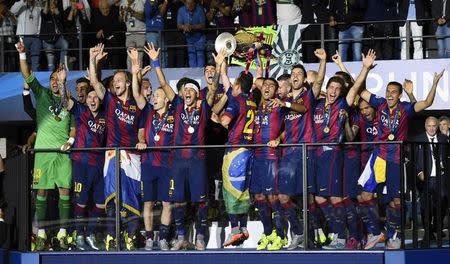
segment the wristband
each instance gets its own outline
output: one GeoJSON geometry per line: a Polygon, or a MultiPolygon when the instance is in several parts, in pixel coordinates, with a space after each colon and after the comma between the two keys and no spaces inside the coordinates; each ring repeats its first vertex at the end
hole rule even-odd
{"type": "Polygon", "coordinates": [[[285,107],[287,108],[291,108],[292,104],[289,102],[285,102],[285,107]]]}
{"type": "Polygon", "coordinates": [[[21,52],[20,54],[19,52],[19,56],[20,60],[26,60],[26,53],[25,52],[21,52]]]}
{"type": "Polygon", "coordinates": [[[75,138],[74,137],[70,137],[67,141],[67,143],[69,143],[70,145],[74,145],[73,144],[75,140],[75,138]]]}
{"type": "Polygon", "coordinates": [[[29,90],[23,90],[23,96],[27,96],[31,93],[30,92],[29,90]]]}
{"type": "Polygon", "coordinates": [[[160,64],[159,60],[156,60],[152,62],[152,66],[155,68],[161,67],[160,66],[160,64]]]}

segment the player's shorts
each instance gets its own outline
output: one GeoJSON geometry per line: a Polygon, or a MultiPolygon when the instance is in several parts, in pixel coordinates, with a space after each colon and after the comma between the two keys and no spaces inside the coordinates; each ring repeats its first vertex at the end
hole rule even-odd
{"type": "Polygon", "coordinates": [[[354,198],[356,198],[360,193],[357,187],[358,183],[358,179],[360,175],[360,166],[361,168],[360,161],[360,157],[358,154],[358,156],[350,158],[345,157],[344,160],[343,186],[343,195],[347,197],[354,198]]]}
{"type": "Polygon", "coordinates": [[[295,195],[303,193],[303,171],[302,148],[299,148],[294,151],[281,157],[279,165],[278,177],[279,175],[278,183],[279,193],[289,195],[295,195]]]}
{"type": "Polygon", "coordinates": [[[278,160],[273,160],[261,159],[255,158],[252,165],[250,183],[250,193],[255,194],[259,194],[270,195],[279,194],[278,183],[278,160]]]}
{"type": "Polygon", "coordinates": [[[206,201],[207,197],[207,181],[205,160],[193,158],[195,159],[175,159],[172,168],[172,177],[170,181],[169,192],[169,201],[174,202],[184,202],[188,201],[195,202],[199,202],[206,201]]]}
{"type": "Polygon", "coordinates": [[[342,180],[343,164],[343,157],[342,148],[334,146],[330,147],[324,146],[321,151],[318,152],[316,163],[316,194],[320,196],[327,197],[343,197],[343,184],[342,180]]]}
{"type": "Polygon", "coordinates": [[[156,166],[151,165],[150,162],[146,162],[141,165],[142,167],[143,198],[143,202],[152,201],[169,201],[170,184],[171,180],[171,176],[172,170],[166,167],[156,166]]]}
{"type": "Polygon", "coordinates": [[[102,167],[99,165],[94,166],[89,164],[78,161],[73,161],[72,172],[73,190],[74,192],[75,202],[82,205],[86,205],[88,203],[91,190],[92,188],[93,201],[97,204],[104,204],[105,200],[104,191],[104,180],[102,171],[102,167]]]}
{"type": "Polygon", "coordinates": [[[70,189],[72,181],[71,182],[72,172],[72,163],[70,159],[68,154],[62,153],[47,153],[39,152],[35,154],[35,158],[33,176],[33,189],[54,189],[55,185],[60,188],[70,189]]]}
{"type": "MultiPolygon", "coordinates": [[[[128,211],[138,216],[140,216],[142,198],[141,185],[141,170],[140,155],[123,150],[120,150],[120,170],[121,188],[122,212],[128,211]]],[[[114,199],[116,194],[115,173],[115,166],[116,154],[114,150],[109,150],[105,152],[105,161],[103,173],[105,185],[104,192],[105,190],[105,205],[114,199]]]]}

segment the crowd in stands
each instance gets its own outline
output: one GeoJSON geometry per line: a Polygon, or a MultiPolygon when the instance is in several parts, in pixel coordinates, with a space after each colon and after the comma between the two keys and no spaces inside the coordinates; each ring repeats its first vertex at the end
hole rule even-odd
{"type": "MultiPolygon", "coordinates": [[[[53,70],[59,61],[69,65],[80,65],[77,49],[84,48],[84,62],[81,68],[87,66],[87,48],[98,42],[103,43],[113,59],[108,62],[107,68],[130,68],[130,62],[125,62],[118,54],[125,51],[124,47],[137,47],[141,59],[143,54],[142,48],[146,42],[152,42],[158,47],[163,47],[163,62],[165,67],[202,67],[213,59],[208,55],[213,48],[215,39],[219,33],[226,31],[234,32],[241,27],[285,25],[312,24],[303,31],[302,39],[306,41],[303,48],[303,62],[318,62],[312,54],[321,38],[321,28],[317,23],[324,23],[324,37],[328,54],[334,54],[334,50],[339,50],[343,60],[361,60],[361,52],[372,48],[376,50],[380,59],[405,59],[410,50],[406,45],[407,32],[411,35],[414,50],[409,58],[420,59],[426,57],[449,58],[450,38],[450,24],[447,20],[450,15],[450,8],[444,0],[278,0],[251,1],[247,0],[76,0],[23,0],[14,2],[10,0],[1,0],[0,5],[0,36],[3,36],[3,46],[5,59],[13,57],[14,45],[20,35],[29,48],[32,70],[53,70]],[[436,49],[434,43],[437,43],[437,55],[429,54],[428,49],[436,49]],[[431,35],[433,40],[429,43],[422,38],[423,35],[431,35]]],[[[13,60],[6,60],[5,71],[18,71],[18,66],[13,60]]]]}

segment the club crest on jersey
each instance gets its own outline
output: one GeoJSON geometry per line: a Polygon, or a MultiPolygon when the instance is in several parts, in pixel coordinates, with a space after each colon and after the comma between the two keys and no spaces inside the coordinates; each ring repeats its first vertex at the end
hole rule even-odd
{"type": "Polygon", "coordinates": [[[106,124],[106,120],[104,118],[100,118],[98,121],[99,124],[104,125],[106,124]]]}
{"type": "Polygon", "coordinates": [[[175,120],[173,115],[169,115],[167,118],[167,121],[165,122],[170,123],[174,123],[174,119],[175,120]]]}

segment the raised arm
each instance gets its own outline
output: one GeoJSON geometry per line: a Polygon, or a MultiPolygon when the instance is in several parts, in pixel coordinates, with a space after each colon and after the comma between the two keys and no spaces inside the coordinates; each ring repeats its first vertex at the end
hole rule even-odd
{"type": "Polygon", "coordinates": [[[159,47],[157,51],[152,43],[148,43],[147,46],[144,46],[144,50],[152,61],[153,61],[153,69],[154,67],[159,82],[166,95],[171,102],[175,98],[175,93],[171,86],[167,83],[165,76],[160,66],[159,59],[160,49],[159,47]]]}
{"type": "Polygon", "coordinates": [[[57,83],[61,96],[61,100],[66,103],[64,103],[64,107],[65,105],[69,111],[73,108],[74,104],[74,102],[67,91],[66,87],[66,83],[67,71],[64,65],[60,65],[57,70],[57,83]]]}
{"type": "Polygon", "coordinates": [[[319,59],[320,63],[318,73],[316,80],[313,85],[312,90],[314,97],[318,98],[320,94],[321,88],[323,84],[325,76],[326,68],[326,53],[324,49],[316,49],[314,52],[315,56],[319,59]]]}
{"type": "Polygon", "coordinates": [[[411,80],[405,79],[403,84],[403,88],[407,95],[411,103],[416,103],[417,101],[413,93],[413,82],[411,80]]]}
{"type": "MultiPolygon", "coordinates": [[[[350,106],[354,103],[356,97],[360,92],[361,88],[365,83],[367,76],[369,72],[375,65],[374,63],[376,58],[375,51],[371,49],[370,48],[366,55],[362,54],[363,61],[363,66],[361,71],[359,75],[354,84],[349,91],[346,97],[347,104],[350,106]]],[[[369,95],[369,100],[366,100],[367,99],[363,97],[363,99],[369,102],[370,98],[370,96],[369,95]]]]}
{"type": "Polygon", "coordinates": [[[20,69],[21,72],[25,80],[26,79],[31,75],[31,73],[26,58],[26,48],[23,42],[22,38],[21,37],[19,42],[15,44],[16,48],[16,49],[19,53],[20,69]]]}
{"type": "Polygon", "coordinates": [[[414,105],[414,108],[415,112],[419,112],[424,110],[430,106],[431,106],[434,100],[436,92],[437,86],[444,73],[445,69],[443,69],[440,73],[436,73],[434,74],[433,83],[431,89],[428,94],[425,100],[419,101],[414,105]]]}
{"type": "Polygon", "coordinates": [[[220,69],[220,75],[221,81],[223,85],[224,90],[225,94],[231,86],[231,83],[228,76],[227,71],[227,63],[225,60],[223,64],[222,62],[222,65],[220,69]]]}
{"type": "Polygon", "coordinates": [[[97,44],[97,45],[91,48],[90,49],[89,70],[89,77],[91,86],[94,88],[100,100],[103,100],[105,93],[105,88],[98,78],[98,73],[97,68],[98,66],[98,62],[102,59],[108,54],[104,52],[103,51],[104,45],[102,44],[97,44]]]}
{"type": "Polygon", "coordinates": [[[140,87],[140,80],[139,76],[141,72],[141,69],[138,56],[138,52],[136,48],[131,48],[127,50],[128,55],[130,58],[132,64],[131,68],[132,72],[132,90],[133,96],[136,101],[138,107],[142,110],[145,106],[147,102],[144,96],[142,95],[140,87]]]}
{"type": "MultiPolygon", "coordinates": [[[[332,57],[333,62],[338,66],[341,71],[347,73],[351,76],[350,72],[348,70],[345,66],[338,51],[336,51],[336,52],[332,57]]],[[[354,77],[351,77],[353,82],[356,81],[352,78],[354,77]]]]}
{"type": "Polygon", "coordinates": [[[223,49],[216,55],[213,53],[212,55],[216,64],[215,71],[215,73],[213,77],[213,81],[212,86],[208,87],[208,91],[206,97],[207,103],[211,106],[213,106],[214,102],[215,95],[219,82],[219,78],[221,70],[222,64],[223,64],[226,57],[226,53],[224,49],[223,49]]]}
{"type": "MultiPolygon", "coordinates": [[[[212,112],[218,115],[219,115],[225,106],[228,100],[228,98],[227,93],[224,93],[221,97],[218,102],[215,103],[212,109],[212,112]]],[[[222,123],[222,118],[220,122],[222,123]]],[[[222,124],[225,128],[226,126],[222,124]]]]}

